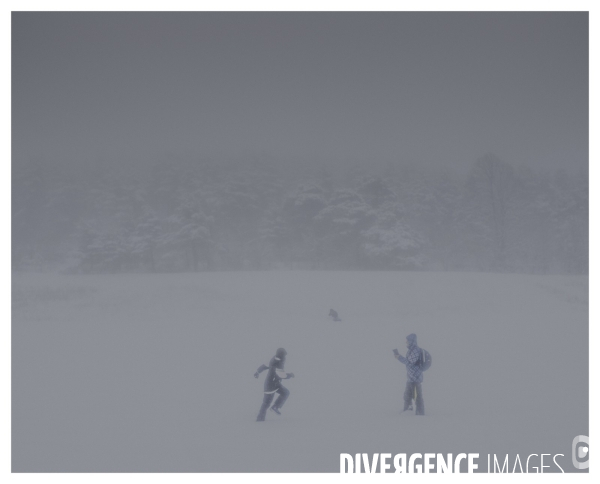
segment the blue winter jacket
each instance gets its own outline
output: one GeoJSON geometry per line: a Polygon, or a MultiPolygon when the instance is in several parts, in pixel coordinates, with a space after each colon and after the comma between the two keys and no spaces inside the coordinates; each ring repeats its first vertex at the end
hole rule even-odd
{"type": "Polygon", "coordinates": [[[423,373],[420,367],[420,362],[421,350],[417,344],[417,338],[415,334],[412,334],[407,337],[408,345],[408,350],[405,358],[400,354],[396,357],[400,362],[405,364],[407,369],[407,377],[410,382],[421,383],[423,380],[423,373]]]}

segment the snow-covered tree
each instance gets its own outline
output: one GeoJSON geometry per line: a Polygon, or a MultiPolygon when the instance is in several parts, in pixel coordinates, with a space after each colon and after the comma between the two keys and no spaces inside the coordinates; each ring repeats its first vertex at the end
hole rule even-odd
{"type": "Polygon", "coordinates": [[[366,230],[362,232],[365,255],[370,267],[378,269],[391,270],[403,270],[418,269],[423,267],[424,261],[421,251],[425,243],[424,238],[408,225],[402,222],[394,205],[390,204],[381,208],[377,211],[374,223],[366,230]]]}
{"type": "Polygon", "coordinates": [[[467,202],[469,206],[469,226],[483,244],[483,248],[489,255],[489,267],[494,270],[504,270],[506,261],[507,226],[509,218],[508,214],[510,201],[515,185],[514,171],[511,165],[501,160],[495,155],[488,153],[477,160],[470,171],[466,189],[467,202]]]}
{"type": "Polygon", "coordinates": [[[362,231],[366,230],[374,218],[374,214],[361,195],[350,189],[339,189],[333,193],[326,206],[317,213],[314,218],[316,225],[316,234],[319,240],[319,256],[325,266],[329,268],[358,268],[362,262],[362,231]]]}

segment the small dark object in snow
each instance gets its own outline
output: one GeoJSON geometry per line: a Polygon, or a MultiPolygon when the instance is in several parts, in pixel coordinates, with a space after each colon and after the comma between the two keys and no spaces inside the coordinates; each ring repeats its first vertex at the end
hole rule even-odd
{"type": "Polygon", "coordinates": [[[342,321],[339,317],[337,312],[333,309],[330,309],[329,315],[328,316],[334,321],[342,321]]]}

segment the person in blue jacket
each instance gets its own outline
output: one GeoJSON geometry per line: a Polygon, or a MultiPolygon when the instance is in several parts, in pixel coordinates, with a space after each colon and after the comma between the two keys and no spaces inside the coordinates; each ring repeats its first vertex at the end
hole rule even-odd
{"type": "Polygon", "coordinates": [[[268,370],[267,376],[264,383],[264,395],[262,404],[256,421],[264,421],[267,409],[273,400],[275,392],[279,395],[271,409],[273,411],[281,416],[280,410],[289,396],[290,391],[281,384],[281,380],[295,377],[293,373],[285,373],[284,368],[285,360],[287,353],[284,348],[279,348],[276,352],[275,356],[271,359],[269,365],[261,365],[254,374],[255,379],[265,370],[268,370]]]}
{"type": "Polygon", "coordinates": [[[424,404],[421,384],[423,381],[423,372],[421,368],[421,350],[417,344],[417,335],[411,334],[407,337],[406,342],[408,349],[406,357],[399,354],[397,350],[394,350],[394,355],[397,360],[406,365],[408,378],[404,394],[404,411],[408,410],[412,410],[412,399],[415,398],[416,402],[416,415],[424,415],[424,404]]]}

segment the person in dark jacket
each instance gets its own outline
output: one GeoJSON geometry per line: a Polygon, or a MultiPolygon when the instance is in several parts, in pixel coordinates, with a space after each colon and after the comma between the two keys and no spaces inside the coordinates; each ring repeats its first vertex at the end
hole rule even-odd
{"type": "Polygon", "coordinates": [[[408,410],[412,410],[412,399],[415,398],[416,402],[416,415],[424,415],[424,404],[421,385],[423,381],[423,373],[421,369],[421,350],[417,344],[417,338],[415,334],[411,334],[406,338],[408,350],[405,358],[394,349],[395,358],[402,363],[406,365],[408,377],[404,394],[404,411],[408,410]]]}
{"type": "Polygon", "coordinates": [[[264,394],[263,401],[256,421],[264,421],[267,409],[273,400],[275,392],[279,395],[271,409],[273,411],[281,416],[280,410],[289,396],[290,391],[281,384],[281,380],[295,377],[293,373],[285,373],[284,368],[285,360],[287,353],[284,348],[279,348],[276,352],[275,356],[271,359],[269,365],[261,365],[254,374],[255,379],[265,370],[268,370],[267,376],[264,383],[264,394]]]}

